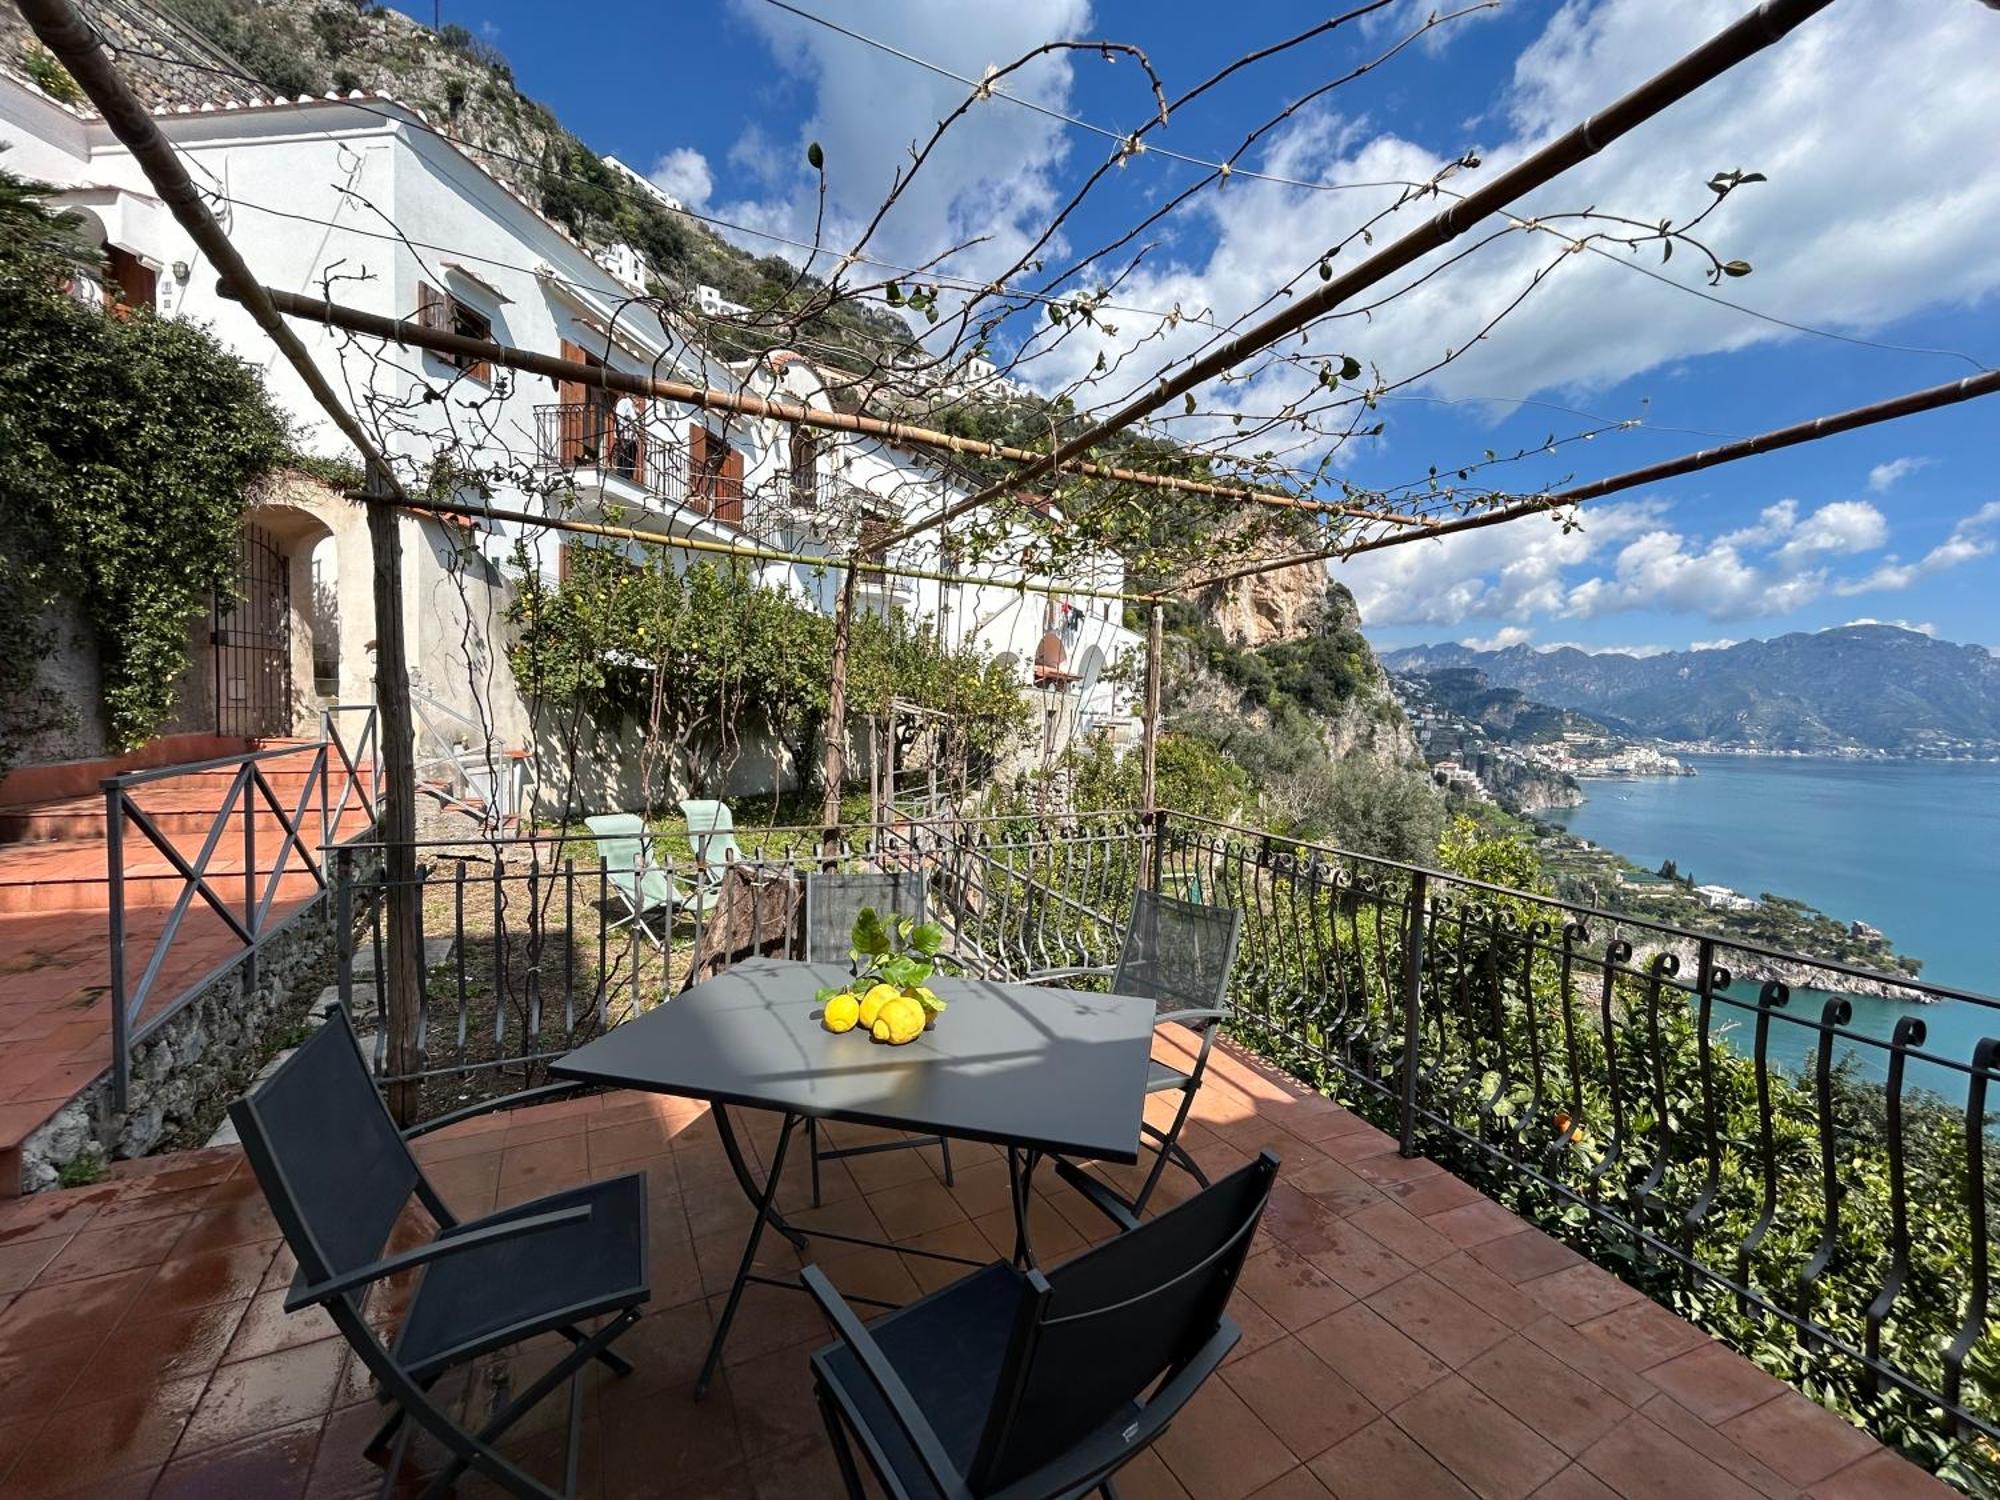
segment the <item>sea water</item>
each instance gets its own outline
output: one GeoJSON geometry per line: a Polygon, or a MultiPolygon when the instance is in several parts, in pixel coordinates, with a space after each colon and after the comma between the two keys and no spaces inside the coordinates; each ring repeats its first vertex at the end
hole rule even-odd
{"type": "MultiPolygon", "coordinates": [[[[2000,765],[1988,763],[1687,755],[1695,777],[1586,781],[1584,805],[1540,815],[1650,870],[1670,858],[1699,884],[1718,883],[1753,897],[1768,892],[1801,900],[1843,921],[1860,920],[1882,930],[1897,951],[1923,960],[1922,979],[1987,995],[2000,995],[2000,765]]],[[[2000,1035],[2000,1011],[1950,1000],[1927,1006],[1855,996],[1851,1029],[1887,1039],[1900,1015],[1917,1014],[1929,1028],[1925,1051],[1966,1062],[1981,1036],[2000,1035]]],[[[1785,1066],[1795,1066],[1811,1051],[1815,1033],[1803,1026],[1774,1024],[1771,1053],[1785,1066]]],[[[1963,1099],[1963,1076],[1913,1064],[1909,1082],[1963,1099]]],[[[1824,995],[1805,990],[1792,996],[1789,1012],[1816,1020],[1824,995]]],[[[1886,1053],[1877,1047],[1855,1048],[1862,1069],[1879,1078],[1886,1070],[1886,1053]]],[[[1739,1046],[1749,1047],[1748,1019],[1733,1031],[1739,1046]]]]}

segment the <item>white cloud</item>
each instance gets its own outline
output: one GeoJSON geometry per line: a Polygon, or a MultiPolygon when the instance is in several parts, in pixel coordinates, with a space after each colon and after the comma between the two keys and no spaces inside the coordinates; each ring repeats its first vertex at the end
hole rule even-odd
{"type": "Polygon", "coordinates": [[[1726,534],[1716,540],[1734,547],[1743,548],[1775,544],[1788,536],[1797,526],[1798,500],[1787,498],[1763,509],[1756,524],[1726,534]]]}
{"type": "Polygon", "coordinates": [[[1822,506],[1795,528],[1774,556],[1779,567],[1796,568],[1826,556],[1849,555],[1881,549],[1888,537],[1887,521],[1876,507],[1865,501],[1840,501],[1822,506]]]}
{"type": "MultiPolygon", "coordinates": [[[[1904,585],[1884,579],[1933,571],[2000,549],[2000,501],[1962,520],[1922,563],[1905,567],[1889,557],[1860,578],[1842,577],[1836,570],[1841,560],[1879,551],[1890,535],[1887,520],[1866,501],[1834,501],[1808,511],[1791,498],[1764,507],[1754,524],[1703,538],[1681,529],[1663,500],[1645,499],[1579,511],[1580,529],[1571,531],[1534,519],[1363,554],[1343,564],[1341,573],[1370,624],[1455,624],[1490,621],[1523,639],[1537,619],[1595,620],[1632,612],[1665,613],[1718,622],[1783,617],[1822,597],[1904,585]]],[[[1717,649],[1734,643],[1732,638],[1705,643],[1717,649]]]]}
{"type": "MultiPolygon", "coordinates": [[[[812,240],[819,182],[807,162],[807,143],[819,142],[826,162],[827,222],[822,241],[836,254],[848,249],[911,161],[910,155],[965,98],[967,88],[763,4],[739,0],[736,14],[764,38],[780,71],[811,88],[811,112],[789,139],[775,140],[754,128],[739,139],[729,158],[748,178],[718,211],[720,216],[800,240],[812,240]]],[[[979,279],[1002,270],[1023,253],[1068,195],[1054,175],[1072,145],[1067,126],[1014,104],[989,100],[952,127],[869,241],[864,253],[902,264],[920,264],[967,240],[984,242],[950,258],[943,270],[979,279]]],[[[1013,61],[1045,41],[1077,36],[1091,19],[1087,0],[1014,0],[1006,5],[946,6],[911,0],[884,0],[868,9],[865,30],[971,78],[1013,61]]],[[[1008,92],[1050,108],[1069,108],[1073,66],[1060,52],[1034,61],[1005,81],[1008,92]]],[[[770,242],[750,240],[756,254],[770,253],[770,242]]]]}
{"type": "Polygon", "coordinates": [[[685,206],[698,209],[707,203],[713,189],[713,181],[708,162],[700,151],[686,147],[679,147],[662,154],[655,162],[649,177],[653,184],[685,206]]]}
{"type": "Polygon", "coordinates": [[[1867,486],[1872,492],[1881,493],[1887,491],[1902,479],[1933,462],[1930,458],[1905,456],[1872,466],[1867,477],[1867,486]]]}
{"type": "Polygon", "coordinates": [[[1535,518],[1362,554],[1340,564],[1335,575],[1353,591],[1364,620],[1376,625],[1413,624],[1453,625],[1474,618],[1513,622],[1561,612],[1565,599],[1564,571],[1588,562],[1605,548],[1655,525],[1663,511],[1652,501],[1614,503],[1584,514],[1580,528],[1566,531],[1559,524],[1535,518]]]}
{"type": "MultiPolygon", "coordinates": [[[[1706,178],[1738,165],[1770,178],[1740,189],[1700,232],[1724,257],[1750,260],[1756,273],[1719,291],[1782,319],[1863,332],[1923,308],[1974,303],[2000,284],[2000,240],[1985,229],[2000,218],[2000,154],[1969,156],[1937,119],[2000,119],[2000,68],[1992,67],[1991,15],[1971,3],[1881,0],[1874,4],[1832,8],[1516,206],[1522,214],[1553,214],[1590,205],[1640,218],[1687,218],[1712,202],[1706,178]]],[[[1597,388],[1695,356],[1800,336],[1641,277],[1607,257],[1573,255],[1486,339],[1416,388],[1443,397],[1597,388]]],[[[1505,122],[1507,140],[1485,143],[1484,166],[1460,183],[1482,183],[1738,18],[1741,0],[1694,0],[1666,7],[1649,0],[1569,0],[1522,55],[1491,119],[1505,122]]],[[[1396,200],[1395,189],[1329,193],[1239,179],[1199,200],[1214,242],[1178,259],[1172,238],[1118,289],[1121,303],[1213,309],[1224,322],[1250,310],[1299,271],[1308,257],[1396,200]]],[[[1351,352],[1400,375],[1467,344],[1562,248],[1549,235],[1511,235],[1359,320],[1315,332],[1312,349],[1351,352]]],[[[1368,119],[1308,107],[1272,137],[1261,169],[1325,182],[1424,177],[1477,140],[1444,135],[1413,142],[1368,119]]],[[[1117,338],[1072,337],[1036,376],[1081,378],[1103,348],[1112,357],[1155,327],[1128,316],[1117,338]]],[[[1205,330],[1182,325],[1106,384],[1107,399],[1205,338],[1205,330]]],[[[1226,391],[1229,402],[1257,410],[1298,393],[1306,375],[1289,366],[1226,391]]],[[[1663,267],[1654,248],[1639,263],[1705,292],[1698,256],[1684,249],[1663,267]]],[[[1377,248],[1436,208],[1426,197],[1375,228],[1377,248]]],[[[1468,235],[1365,296],[1372,303],[1466,246],[1468,235]]],[[[1428,65],[1410,54],[1394,65],[1421,72],[1428,65]]]]}
{"type": "Polygon", "coordinates": [[[1459,644],[1469,649],[1479,651],[1496,651],[1527,643],[1532,637],[1532,629],[1515,626],[1506,626],[1485,638],[1471,637],[1462,639],[1459,644]]]}
{"type": "Polygon", "coordinates": [[[1835,591],[1843,596],[1907,589],[1920,579],[1995,554],[2000,545],[2000,501],[1993,501],[1959,520],[1944,540],[1914,563],[1903,563],[1891,556],[1865,576],[1842,583],[1835,591]]]}
{"type": "Polygon", "coordinates": [[[1739,643],[1735,638],[1722,637],[1717,639],[1694,641],[1690,643],[1687,649],[1694,652],[1725,650],[1739,643]]]}
{"type": "Polygon", "coordinates": [[[1871,617],[1859,617],[1848,621],[1842,626],[1825,628],[1830,629],[1877,625],[1894,627],[1930,636],[1936,636],[1936,625],[1931,622],[1915,622],[1903,619],[1879,619],[1871,617]]]}
{"type": "Polygon", "coordinates": [[[1662,526],[1633,539],[1617,553],[1611,574],[1594,576],[1572,586],[1566,595],[1564,613],[1582,619],[1635,610],[1658,610],[1695,615],[1717,621],[1786,613],[1816,598],[1826,580],[1822,570],[1810,570],[1782,576],[1759,569],[1726,540],[1701,544],[1662,526]]]}

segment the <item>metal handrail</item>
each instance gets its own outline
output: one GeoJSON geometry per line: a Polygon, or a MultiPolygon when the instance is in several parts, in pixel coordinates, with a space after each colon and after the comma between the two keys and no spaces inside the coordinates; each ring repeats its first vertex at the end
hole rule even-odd
{"type": "Polygon", "coordinates": [[[254,966],[259,947],[300,913],[274,923],[270,918],[293,856],[321,893],[328,887],[326,858],[352,802],[359,797],[373,824],[380,807],[379,721],[374,704],[339,704],[322,711],[320,740],[173,766],[150,768],[105,778],[107,905],[113,1108],[128,1108],[133,1051],[219,976],[246,962],[254,966]],[[129,822],[182,882],[136,983],[128,982],[126,828],[129,822]],[[193,859],[186,857],[136,798],[134,792],[162,781],[231,769],[230,783],[193,859]],[[240,946],[148,1017],[146,1008],[197,896],[221,921],[240,946]],[[243,870],[240,905],[210,878],[209,866],[241,809],[243,870]],[[264,772],[277,762],[310,755],[297,800],[287,805],[264,772]],[[276,819],[281,837],[270,870],[260,879],[256,824],[263,813],[276,819]],[[352,751],[339,730],[339,715],[364,714],[362,729],[352,751]],[[314,843],[305,834],[317,798],[319,837],[314,843]],[[342,775],[338,799],[330,790],[336,762],[342,775]],[[366,758],[369,785],[363,790],[357,756],[366,758]]]}

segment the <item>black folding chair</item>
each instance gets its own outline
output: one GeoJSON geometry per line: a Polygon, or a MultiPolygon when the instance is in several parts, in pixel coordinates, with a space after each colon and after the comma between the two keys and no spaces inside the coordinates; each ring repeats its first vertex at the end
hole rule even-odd
{"type": "MultiPolygon", "coordinates": [[[[422,1491],[422,1500],[448,1493],[466,1469],[475,1469],[517,1496],[557,1500],[576,1490],[583,1368],[595,1359],[622,1376],[632,1368],[608,1347],[633,1326],[648,1295],[644,1177],[632,1174],[563,1191],[469,1222],[458,1221],[428,1183],[374,1087],[344,1010],[336,1009],[325,1025],[250,1096],[229,1107],[246,1153],[298,1268],[285,1310],[322,1306],[377,1383],[379,1399],[394,1409],[367,1449],[371,1457],[387,1457],[383,1494],[395,1485],[415,1427],[424,1429],[448,1449],[452,1457],[422,1491]],[[430,1392],[441,1376],[486,1353],[551,1331],[575,1347],[474,1432],[459,1426],[430,1392]],[[552,1490],[497,1452],[493,1443],[566,1380],[571,1384],[565,1488],[552,1490]],[[362,1312],[365,1293],[379,1281],[423,1268],[393,1346],[385,1345],[362,1312]],[[383,1252],[413,1193],[441,1228],[429,1243],[394,1254],[383,1252]],[[594,1333],[581,1325],[609,1315],[594,1333]]],[[[461,1110],[409,1133],[413,1136],[477,1113],[576,1090],[577,1085],[557,1085],[461,1110]]]]}
{"type": "MultiPolygon", "coordinates": [[[[920,872],[814,872],[806,877],[804,934],[805,962],[829,962],[849,957],[854,922],[864,908],[873,908],[885,921],[906,916],[920,923],[926,919],[927,904],[924,878],[920,872]]],[[[955,1185],[948,1141],[940,1136],[921,1136],[842,1148],[822,1147],[817,1119],[807,1119],[807,1139],[810,1156],[813,1207],[821,1205],[821,1162],[883,1151],[936,1145],[940,1148],[945,1184],[955,1185]]]]}
{"type": "Polygon", "coordinates": [[[1200,1036],[1200,1048],[1192,1067],[1184,1072],[1154,1058],[1150,1064],[1147,1093],[1178,1091],[1182,1097],[1172,1123],[1165,1130],[1143,1121],[1141,1130],[1155,1141],[1158,1153],[1138,1193],[1127,1199],[1102,1178],[1065,1159],[1056,1161],[1057,1173],[1121,1226],[1128,1227],[1142,1216],[1170,1159],[1205,1187],[1208,1178],[1178,1141],[1201,1083],[1219,1024],[1227,1018],[1227,990],[1244,916],[1238,908],[1211,906],[1141,888],[1136,892],[1117,967],[1109,979],[1112,992],[1156,1001],[1156,1021],[1182,1024],[1200,1036]]]}
{"type": "Polygon", "coordinates": [[[821,1408],[850,1497],[863,1496],[855,1444],[882,1486],[898,1500],[1054,1500],[1097,1492],[1113,1498],[1112,1475],[1157,1439],[1241,1337],[1225,1312],[1279,1164],[1267,1153],[1179,1206],[1045,1274],[997,1262],[865,1326],[816,1267],[803,1275],[840,1339],[811,1357],[821,1408]]]}

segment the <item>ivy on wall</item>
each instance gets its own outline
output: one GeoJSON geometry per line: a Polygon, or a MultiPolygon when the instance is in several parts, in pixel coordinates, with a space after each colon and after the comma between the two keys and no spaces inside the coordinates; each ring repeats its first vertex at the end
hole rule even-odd
{"type": "Polygon", "coordinates": [[[77,238],[72,217],[53,213],[40,201],[48,189],[0,171],[0,633],[0,771],[33,735],[61,726],[66,708],[39,680],[38,665],[54,644],[47,618],[59,597],[75,600],[97,643],[108,739],[121,750],[149,739],[171,715],[186,661],[189,623],[216,591],[232,587],[245,491],[289,453],[288,431],[255,370],[230,354],[204,328],[139,311],[108,314],[67,290],[75,278],[103,274],[93,251],[77,238]]]}

